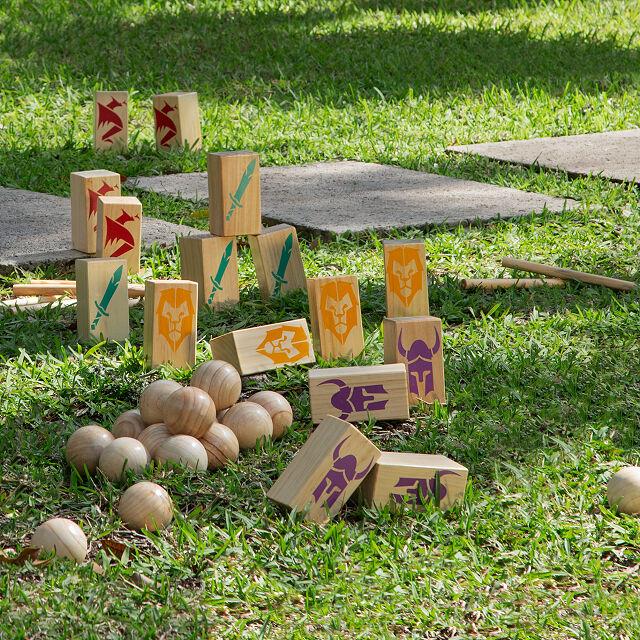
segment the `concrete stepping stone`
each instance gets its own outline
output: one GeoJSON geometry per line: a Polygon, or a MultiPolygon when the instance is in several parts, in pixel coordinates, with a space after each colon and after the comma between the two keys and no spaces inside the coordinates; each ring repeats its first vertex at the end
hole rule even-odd
{"type": "Polygon", "coordinates": [[[537,163],[541,167],[566,170],[570,175],[600,175],[614,181],[625,182],[640,182],[640,129],[599,133],[499,142],[452,146],[447,148],[448,152],[464,153],[482,156],[495,160],[530,166],[537,163]]]}
{"type": "MultiPolygon", "coordinates": [[[[282,167],[261,167],[261,195],[263,220],[267,223],[288,223],[308,233],[326,235],[348,231],[359,232],[367,230],[384,231],[437,224],[449,225],[523,216],[542,211],[544,207],[553,212],[579,205],[575,200],[558,198],[509,188],[382,165],[349,161],[342,161],[282,167]]],[[[191,173],[149,177],[129,178],[128,184],[145,191],[204,202],[208,196],[207,173],[191,173]]]]}

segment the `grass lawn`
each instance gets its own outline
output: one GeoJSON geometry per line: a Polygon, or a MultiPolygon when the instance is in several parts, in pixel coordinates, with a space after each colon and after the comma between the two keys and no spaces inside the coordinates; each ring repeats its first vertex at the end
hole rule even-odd
{"type": "MultiPolygon", "coordinates": [[[[131,311],[131,341],[94,347],[77,344],[74,310],[46,310],[36,315],[0,315],[0,548],[20,549],[40,521],[58,514],[79,520],[92,543],[91,558],[107,570],[98,576],[89,565],[0,566],[0,638],[377,638],[630,639],[640,637],[639,520],[614,514],[606,501],[606,482],[615,469],[638,462],[640,390],[640,296],[572,283],[565,289],[474,293],[459,288],[459,277],[501,276],[500,257],[511,255],[639,281],[640,207],[637,187],[444,154],[448,144],[602,131],[638,127],[640,116],[640,7],[633,1],[525,0],[173,0],[6,0],[0,4],[0,184],[69,196],[69,172],[102,167],[131,176],[205,169],[207,151],[245,148],[259,151],[263,166],[335,159],[373,161],[578,199],[583,203],[576,211],[468,228],[436,228],[408,233],[426,241],[432,314],[443,318],[448,405],[432,411],[414,410],[407,424],[373,423],[359,425],[381,449],[446,454],[469,468],[471,479],[463,504],[444,514],[430,506],[424,513],[397,515],[351,503],[328,526],[316,526],[283,514],[264,495],[312,430],[305,370],[297,367],[245,380],[245,392],[264,387],[283,391],[294,405],[296,420],[290,434],[218,473],[194,476],[167,470],[153,476],[170,491],[180,515],[161,536],[132,534],[121,526],[114,508],[123,489],[99,477],[83,483],[64,462],[64,443],[76,427],[95,422],[109,427],[120,412],[135,406],[142,387],[159,376],[187,382],[188,370],[146,370],[142,356],[142,309],[131,311]],[[203,152],[156,153],[153,143],[151,95],[172,90],[198,90],[205,144],[203,152]],[[94,89],[130,90],[130,150],[124,155],[96,155],[91,147],[94,89]],[[128,546],[121,561],[106,559],[100,539],[115,538],[128,546]]],[[[383,274],[380,238],[341,236],[330,242],[301,243],[308,276],[351,272],[359,275],[366,344],[365,364],[382,363],[383,274]]],[[[250,254],[240,249],[241,303],[233,309],[199,316],[198,360],[207,359],[208,339],[227,330],[309,315],[306,294],[261,303],[250,254]]],[[[132,192],[141,197],[146,214],[205,228],[207,222],[188,216],[198,205],[132,192]]],[[[179,257],[174,248],[145,252],[143,266],[162,278],[179,276],[179,257]]],[[[0,294],[8,294],[11,282],[34,274],[17,273],[0,281],[0,294]]],[[[48,268],[39,277],[60,276],[48,268]]]]}

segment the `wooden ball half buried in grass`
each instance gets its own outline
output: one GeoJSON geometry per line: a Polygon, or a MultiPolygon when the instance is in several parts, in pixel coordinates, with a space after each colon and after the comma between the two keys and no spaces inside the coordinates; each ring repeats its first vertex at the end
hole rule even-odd
{"type": "Polygon", "coordinates": [[[37,527],[31,539],[29,546],[42,549],[48,553],[54,552],[57,557],[74,559],[78,562],[83,562],[87,554],[88,546],[87,539],[81,528],[74,522],[66,518],[53,518],[46,521],[37,527]]]}
{"type": "Polygon", "coordinates": [[[173,380],[159,380],[150,384],[142,391],[139,402],[139,407],[142,419],[147,426],[158,423],[163,421],[164,402],[172,393],[181,388],[180,384],[173,380]]]}
{"type": "Polygon", "coordinates": [[[87,425],[76,430],[70,437],[67,442],[65,453],[66,460],[81,474],[85,475],[85,469],[88,474],[94,474],[98,465],[99,459],[103,451],[110,443],[114,441],[114,436],[106,429],[97,425],[87,425]]]}
{"type": "Polygon", "coordinates": [[[248,401],[257,403],[264,407],[269,413],[273,423],[273,439],[280,438],[293,421],[293,412],[290,404],[285,397],[278,393],[273,391],[260,391],[251,396],[248,401]]]}
{"type": "Polygon", "coordinates": [[[181,387],[168,397],[164,405],[164,422],[172,433],[188,435],[198,438],[202,436],[211,424],[216,421],[216,410],[215,403],[207,393],[201,389],[194,387],[181,387]]]}
{"type": "Polygon", "coordinates": [[[170,463],[189,470],[196,471],[205,471],[208,467],[208,459],[206,450],[199,440],[191,436],[182,434],[170,437],[160,445],[156,451],[156,456],[159,463],[164,464],[170,463]]]}
{"type": "Polygon", "coordinates": [[[148,426],[140,435],[138,439],[148,451],[150,458],[155,459],[157,458],[157,450],[160,445],[169,438],[174,436],[164,423],[156,423],[156,424],[148,426]]]}
{"type": "Polygon", "coordinates": [[[203,363],[197,367],[192,376],[190,385],[200,388],[207,392],[213,400],[218,410],[226,409],[234,404],[240,398],[242,383],[240,375],[233,365],[227,362],[220,360],[212,360],[203,363]]]}
{"type": "Polygon", "coordinates": [[[118,513],[121,519],[128,527],[138,530],[164,530],[172,520],[173,512],[173,503],[165,489],[153,482],[144,481],[133,485],[126,490],[121,497],[118,509],[118,513]]]}
{"type": "Polygon", "coordinates": [[[237,460],[239,453],[239,444],[237,438],[231,429],[224,425],[219,423],[213,423],[206,432],[199,440],[204,447],[208,457],[208,469],[211,470],[223,467],[230,462],[237,460]]]}
{"type": "Polygon", "coordinates": [[[612,508],[616,505],[619,513],[636,514],[640,513],[640,467],[634,466],[630,466],[620,470],[611,477],[608,483],[607,490],[608,503],[612,508]]]}
{"type": "Polygon", "coordinates": [[[141,471],[146,467],[150,460],[149,454],[144,446],[138,440],[126,437],[116,439],[105,448],[100,457],[98,467],[110,481],[116,482],[120,480],[124,472],[130,469],[137,473],[141,471]]]}
{"type": "Polygon", "coordinates": [[[138,409],[132,409],[123,413],[117,418],[112,427],[112,433],[115,438],[125,437],[138,438],[146,426],[138,409]]]}
{"type": "Polygon", "coordinates": [[[222,424],[230,428],[236,436],[241,449],[255,448],[261,439],[268,436],[271,437],[273,433],[273,424],[270,416],[267,410],[259,404],[253,402],[243,401],[235,405],[229,409],[222,419],[222,424]]]}

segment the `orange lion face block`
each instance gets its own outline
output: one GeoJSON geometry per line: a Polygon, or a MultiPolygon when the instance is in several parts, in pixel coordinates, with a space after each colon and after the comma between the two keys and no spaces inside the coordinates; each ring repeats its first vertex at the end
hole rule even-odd
{"type": "Polygon", "coordinates": [[[193,319],[195,312],[191,294],[188,289],[175,288],[161,290],[156,312],[158,319],[158,331],[169,343],[174,352],[178,349],[186,337],[191,334],[193,319]]]}
{"type": "Polygon", "coordinates": [[[331,282],[321,287],[320,309],[324,326],[329,331],[344,345],[351,330],[357,325],[357,297],[352,284],[347,282],[331,282]]]}
{"type": "Polygon", "coordinates": [[[389,263],[388,267],[389,283],[389,290],[400,298],[405,305],[409,305],[417,293],[422,290],[423,284],[423,274],[424,268],[418,250],[410,247],[401,247],[389,252],[389,263]]]}

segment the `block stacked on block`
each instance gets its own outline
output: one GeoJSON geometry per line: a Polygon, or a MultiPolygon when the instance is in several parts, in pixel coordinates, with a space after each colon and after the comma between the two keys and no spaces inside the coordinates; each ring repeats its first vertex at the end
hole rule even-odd
{"type": "Polygon", "coordinates": [[[126,259],[129,273],[137,274],[140,270],[141,225],[142,221],[142,205],[136,197],[123,197],[99,196],[98,201],[96,256],[101,257],[122,257],[126,259]]]}
{"type": "Polygon", "coordinates": [[[197,92],[172,92],[156,95],[152,98],[155,123],[156,144],[158,149],[165,150],[177,147],[187,147],[192,150],[196,150],[202,147],[202,141],[197,92]]]}
{"type": "Polygon", "coordinates": [[[387,240],[383,242],[386,296],[386,317],[410,316],[415,315],[429,315],[429,307],[425,248],[423,240],[387,240]]]}
{"type": "Polygon", "coordinates": [[[128,142],[128,91],[96,91],[94,95],[94,149],[99,150],[109,150],[126,151],[128,142]]]}

